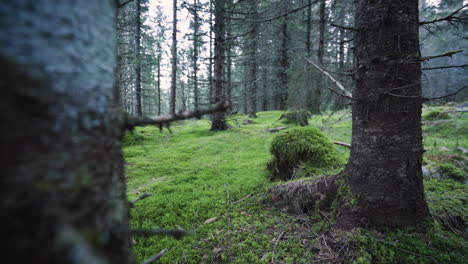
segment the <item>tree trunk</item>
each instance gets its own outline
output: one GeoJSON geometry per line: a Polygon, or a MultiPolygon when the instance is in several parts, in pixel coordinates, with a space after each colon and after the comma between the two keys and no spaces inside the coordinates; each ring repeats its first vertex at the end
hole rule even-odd
{"type": "Polygon", "coordinates": [[[136,105],[137,115],[142,116],[142,106],[141,73],[141,57],[140,53],[141,44],[140,46],[141,34],[141,0],[135,0],[136,8],[135,24],[136,28],[135,41],[135,87],[136,101],[136,105]]]}
{"type": "Polygon", "coordinates": [[[355,99],[353,107],[352,145],[350,158],[346,172],[346,178],[353,194],[357,195],[362,215],[366,217],[372,226],[380,229],[387,228],[400,228],[424,226],[429,218],[428,208],[424,196],[422,172],[421,168],[423,151],[421,125],[421,111],[422,103],[420,79],[421,71],[419,63],[409,63],[407,59],[420,57],[418,29],[418,0],[401,1],[385,0],[378,1],[358,0],[357,5],[355,40],[356,45],[355,60],[357,70],[356,81],[353,93],[355,99]]]}
{"type": "Polygon", "coordinates": [[[309,5],[307,9],[307,15],[306,40],[306,56],[310,58],[311,54],[311,34],[312,16],[312,5],[311,1],[313,0],[308,0],[308,5],[309,5]]]}
{"type": "Polygon", "coordinates": [[[194,23],[193,44],[193,71],[194,93],[194,109],[198,109],[199,105],[198,80],[198,69],[199,37],[199,24],[198,9],[198,5],[197,0],[194,0],[193,4],[194,4],[194,23]]]}
{"type": "MultiPolygon", "coordinates": [[[[280,84],[278,94],[278,110],[286,110],[287,106],[288,88],[288,73],[287,73],[289,66],[289,54],[288,56],[289,48],[288,22],[288,18],[287,14],[284,18],[282,25],[282,41],[280,54],[280,65],[279,76],[278,76],[280,84]]],[[[288,10],[286,1],[284,1],[284,8],[285,12],[288,10]]]]}
{"type": "MultiPolygon", "coordinates": [[[[319,66],[323,67],[324,62],[325,40],[325,34],[326,12],[326,0],[320,0],[319,14],[320,18],[319,27],[319,46],[317,51],[317,55],[318,61],[319,66]]],[[[324,84],[323,76],[319,75],[315,89],[314,94],[314,99],[311,108],[311,112],[315,114],[316,113],[320,113],[321,109],[322,91],[324,84]]]]}
{"type": "Polygon", "coordinates": [[[169,110],[170,114],[174,114],[175,112],[176,106],[176,102],[177,70],[177,0],[173,0],[173,22],[172,43],[172,69],[171,82],[170,101],[170,105],[169,110]]]}
{"type": "Polygon", "coordinates": [[[256,0],[251,0],[250,5],[251,11],[250,9],[251,29],[250,33],[251,49],[250,48],[251,56],[251,62],[250,66],[251,72],[250,78],[251,78],[250,82],[249,97],[249,118],[255,118],[257,117],[256,113],[257,109],[257,43],[258,33],[257,29],[258,25],[256,21],[258,14],[258,9],[256,0]]]}
{"type": "Polygon", "coordinates": [[[162,51],[160,45],[158,49],[159,52],[157,60],[157,81],[158,105],[158,111],[157,109],[158,115],[161,115],[161,58],[161,53],[162,51]]]}
{"type": "Polygon", "coordinates": [[[213,30],[214,32],[213,23],[213,1],[215,0],[209,0],[210,11],[209,22],[209,55],[208,76],[208,84],[209,102],[207,103],[213,103],[214,92],[213,87],[213,30]]]}
{"type": "MultiPolygon", "coordinates": [[[[224,58],[225,20],[225,4],[224,0],[215,0],[214,4],[215,8],[215,20],[214,33],[215,37],[214,58],[214,95],[216,103],[222,103],[225,101],[224,94],[224,58]]],[[[214,131],[221,131],[229,129],[225,120],[225,113],[223,112],[213,113],[211,121],[212,121],[211,130],[214,131]]]]}
{"type": "Polygon", "coordinates": [[[121,147],[123,116],[118,107],[119,103],[116,74],[116,9],[114,0],[89,1],[83,0],[68,1],[52,0],[18,1],[3,1],[1,10],[0,39],[5,40],[0,42],[0,63],[5,72],[0,84],[3,93],[0,99],[0,121],[5,129],[0,130],[0,161],[3,166],[0,188],[0,201],[5,257],[17,263],[131,263],[130,236],[128,228],[128,213],[121,147]]]}

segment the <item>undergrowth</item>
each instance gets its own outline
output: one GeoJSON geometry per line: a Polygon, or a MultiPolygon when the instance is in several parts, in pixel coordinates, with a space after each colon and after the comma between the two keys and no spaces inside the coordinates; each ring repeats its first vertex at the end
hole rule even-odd
{"type": "MultiPolygon", "coordinates": [[[[408,231],[383,234],[367,230],[358,230],[341,235],[347,238],[346,243],[328,237],[333,221],[320,214],[293,216],[262,203],[264,194],[272,184],[269,180],[265,165],[271,157],[269,148],[275,134],[264,132],[264,129],[285,125],[278,121],[281,111],[259,112],[254,124],[242,125],[244,114],[230,118],[231,130],[223,132],[209,132],[209,122],[204,120],[189,121],[171,126],[172,132],[160,133],[157,127],[137,127],[135,135],[126,134],[124,141],[125,164],[129,199],[133,199],[148,191],[154,195],[136,203],[136,208],[131,211],[131,227],[138,228],[140,215],[143,228],[179,228],[192,231],[193,235],[177,240],[165,237],[134,238],[134,253],[140,263],[166,248],[167,252],[158,263],[333,263],[439,263],[466,263],[468,250],[466,233],[467,201],[467,186],[457,181],[432,179],[425,181],[426,197],[435,222],[426,236],[408,231]]],[[[466,169],[457,162],[463,162],[467,155],[456,151],[456,147],[468,148],[468,138],[460,133],[468,129],[466,116],[456,115],[447,120],[424,121],[425,162],[433,164],[437,162],[454,164],[466,174],[466,169]],[[450,150],[439,150],[443,146],[450,150]],[[459,157],[457,161],[452,160],[455,156],[459,157]]],[[[351,127],[350,114],[345,111],[310,117],[309,122],[334,140],[350,143],[351,127]]],[[[349,150],[339,146],[333,146],[342,160],[348,158],[349,150]]],[[[290,123],[287,130],[296,127],[290,123]]]]}

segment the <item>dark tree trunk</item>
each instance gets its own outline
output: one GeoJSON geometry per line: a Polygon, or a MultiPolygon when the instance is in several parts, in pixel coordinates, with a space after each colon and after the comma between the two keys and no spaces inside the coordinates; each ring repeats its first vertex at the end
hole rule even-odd
{"type": "MultiPolygon", "coordinates": [[[[319,44],[317,52],[318,64],[323,67],[324,62],[325,40],[325,34],[326,12],[326,0],[320,0],[319,14],[320,18],[319,25],[319,44]]],[[[324,83],[322,74],[317,80],[317,83],[315,87],[314,96],[313,94],[314,99],[311,108],[311,113],[320,113],[321,109],[322,91],[324,83]]]]}
{"type": "Polygon", "coordinates": [[[262,111],[268,111],[267,105],[268,101],[267,92],[267,71],[266,67],[262,67],[262,94],[263,92],[262,101],[262,111]]]}
{"type": "Polygon", "coordinates": [[[251,51],[250,75],[251,81],[250,79],[249,100],[249,118],[255,118],[257,117],[256,113],[257,109],[257,43],[258,33],[257,29],[258,25],[257,25],[256,21],[258,14],[258,9],[256,0],[250,0],[250,6],[251,10],[250,11],[251,27],[250,36],[251,46],[250,53],[251,51]]]}
{"type": "Polygon", "coordinates": [[[5,129],[0,130],[0,161],[3,166],[0,187],[0,202],[4,259],[19,263],[123,263],[131,263],[130,238],[128,227],[128,213],[121,147],[123,116],[118,107],[119,102],[116,75],[116,17],[115,0],[92,1],[80,0],[71,1],[52,0],[18,1],[3,1],[0,11],[0,39],[9,41],[0,41],[0,63],[4,73],[0,85],[2,92],[0,99],[0,121],[5,129]]]}
{"type": "MultiPolygon", "coordinates": [[[[216,103],[222,103],[225,101],[224,94],[224,56],[225,34],[225,4],[224,0],[215,0],[214,4],[215,10],[215,20],[214,33],[215,37],[214,58],[214,98],[216,103]]],[[[211,128],[212,131],[220,131],[227,130],[228,126],[225,119],[225,113],[223,112],[213,113],[211,120],[212,121],[211,128]]]]}
{"type": "Polygon", "coordinates": [[[422,103],[420,79],[421,72],[420,63],[408,62],[420,56],[418,29],[418,0],[403,1],[385,0],[378,1],[358,0],[357,5],[355,40],[356,45],[355,60],[357,70],[356,81],[353,95],[356,99],[353,105],[352,150],[346,173],[346,178],[351,190],[358,198],[361,213],[367,218],[372,226],[380,229],[387,228],[400,228],[424,226],[429,218],[428,208],[425,200],[421,167],[423,151],[421,125],[421,111],[422,103]]]}
{"type": "Polygon", "coordinates": [[[136,8],[135,24],[136,28],[135,41],[135,83],[136,105],[136,111],[139,116],[143,115],[142,114],[142,96],[141,91],[142,93],[141,86],[141,57],[140,53],[141,44],[140,46],[141,34],[141,0],[135,0],[136,8]]]}
{"type": "Polygon", "coordinates": [[[312,16],[312,5],[311,1],[313,0],[308,0],[308,5],[309,5],[307,9],[307,15],[306,40],[306,51],[307,57],[310,57],[311,55],[311,34],[312,16]]]}
{"type": "Polygon", "coordinates": [[[173,22],[172,43],[172,69],[171,82],[170,101],[170,105],[169,110],[170,114],[174,114],[175,112],[176,106],[176,102],[177,70],[177,0],[173,0],[173,22]]]}
{"type": "MultiPolygon", "coordinates": [[[[289,66],[289,54],[288,56],[289,48],[288,22],[288,18],[287,14],[284,18],[282,25],[282,41],[280,55],[281,53],[280,64],[280,68],[278,77],[280,86],[279,85],[278,98],[278,110],[286,110],[287,106],[288,92],[288,73],[287,73],[289,66]]],[[[287,4],[284,0],[284,10],[287,11],[287,4]]]]}
{"type": "Polygon", "coordinates": [[[213,33],[214,29],[213,24],[213,1],[215,0],[209,0],[210,11],[209,22],[209,55],[208,76],[208,83],[209,103],[213,103],[214,94],[213,83],[213,33]]]}

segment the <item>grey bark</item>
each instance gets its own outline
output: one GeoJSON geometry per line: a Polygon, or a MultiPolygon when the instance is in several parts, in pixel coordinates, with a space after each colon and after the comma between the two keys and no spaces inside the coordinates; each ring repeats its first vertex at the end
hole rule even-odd
{"type": "MultiPolygon", "coordinates": [[[[224,92],[224,56],[225,34],[225,0],[214,0],[215,15],[215,19],[214,32],[215,37],[214,50],[214,98],[216,103],[225,103],[224,92]]],[[[225,112],[219,112],[213,114],[211,118],[211,131],[220,131],[227,130],[228,126],[225,119],[225,112]]]]}
{"type": "Polygon", "coordinates": [[[257,117],[256,113],[257,109],[257,49],[258,27],[258,23],[256,22],[258,14],[258,5],[256,0],[250,0],[250,18],[251,22],[250,39],[250,46],[251,44],[250,51],[251,55],[250,72],[250,80],[251,78],[249,93],[249,118],[255,118],[257,117]]]}
{"type": "Polygon", "coordinates": [[[10,259],[16,263],[131,263],[130,236],[128,229],[128,214],[121,148],[121,133],[124,121],[118,108],[119,100],[116,85],[116,9],[114,0],[89,1],[83,0],[68,1],[54,0],[17,0],[2,2],[0,10],[0,63],[4,73],[0,85],[3,94],[0,98],[0,120],[5,129],[0,130],[0,161],[3,166],[0,187],[0,202],[4,259],[10,259]]]}
{"type": "Polygon", "coordinates": [[[197,0],[193,0],[194,8],[194,22],[193,43],[193,74],[194,96],[194,109],[198,109],[199,105],[198,76],[198,69],[199,43],[199,28],[200,26],[198,14],[198,5],[197,0]]]}
{"type": "Polygon", "coordinates": [[[355,40],[356,45],[355,60],[357,72],[353,96],[356,100],[353,105],[352,145],[350,158],[346,171],[346,179],[352,191],[358,198],[361,214],[367,218],[371,226],[381,229],[386,228],[400,228],[425,226],[429,218],[428,208],[425,200],[421,167],[423,151],[421,125],[421,111],[422,103],[420,79],[421,71],[419,63],[408,63],[408,58],[420,57],[418,29],[418,0],[396,2],[392,0],[371,1],[357,0],[357,6],[355,40]],[[387,93],[392,90],[396,97],[387,93]],[[408,86],[403,89],[394,89],[403,86],[408,86]]]}
{"type": "Polygon", "coordinates": [[[136,29],[135,40],[135,83],[136,105],[136,111],[138,115],[142,116],[142,106],[141,73],[141,56],[140,52],[141,48],[140,42],[141,38],[141,0],[135,0],[136,9],[135,24],[136,29]]]}
{"type": "Polygon", "coordinates": [[[176,98],[177,76],[177,0],[173,0],[173,21],[172,44],[172,49],[171,47],[172,59],[171,61],[172,65],[171,84],[170,99],[169,106],[170,104],[169,110],[170,114],[174,114],[175,113],[176,105],[176,98]]]}

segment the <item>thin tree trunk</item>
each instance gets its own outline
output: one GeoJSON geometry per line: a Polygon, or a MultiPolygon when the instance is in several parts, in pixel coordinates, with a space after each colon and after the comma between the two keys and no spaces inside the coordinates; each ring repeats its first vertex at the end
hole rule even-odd
{"type": "MultiPolygon", "coordinates": [[[[289,54],[288,56],[289,48],[288,22],[288,17],[287,14],[284,18],[282,25],[282,37],[280,65],[279,77],[279,81],[280,85],[278,93],[279,94],[278,99],[278,110],[286,110],[287,106],[288,92],[288,73],[287,73],[289,66],[289,54]]],[[[284,7],[285,12],[287,9],[287,1],[284,1],[284,7]]]]}
{"type": "MultiPolygon", "coordinates": [[[[214,95],[216,103],[222,103],[225,101],[224,94],[224,62],[225,28],[225,4],[224,0],[215,0],[215,20],[214,33],[215,37],[214,58],[214,95]]],[[[225,112],[219,112],[212,115],[212,120],[211,131],[220,131],[227,130],[228,128],[225,118],[225,112]]]]}
{"type": "Polygon", "coordinates": [[[141,73],[141,56],[140,51],[141,47],[140,43],[141,37],[141,0],[136,0],[135,2],[136,6],[135,27],[136,25],[135,44],[135,82],[136,104],[136,111],[139,116],[143,115],[142,114],[142,106],[141,73]]]}
{"type": "Polygon", "coordinates": [[[173,0],[173,22],[172,43],[172,70],[171,81],[170,102],[170,107],[169,111],[171,115],[175,113],[176,105],[177,73],[177,0],[173,0]]]}
{"type": "Polygon", "coordinates": [[[209,55],[208,76],[208,82],[209,94],[208,99],[209,97],[209,103],[213,103],[214,94],[213,85],[213,30],[214,32],[213,23],[213,1],[215,0],[209,0],[210,6],[209,27],[209,55]]]}
{"type": "Polygon", "coordinates": [[[116,32],[115,28],[116,14],[115,0],[90,1],[86,0],[64,1],[3,1],[0,10],[0,39],[9,41],[0,41],[0,63],[4,72],[0,86],[2,93],[0,100],[0,120],[5,129],[0,130],[0,161],[3,166],[0,182],[0,202],[2,225],[2,233],[4,258],[7,262],[48,264],[53,263],[110,263],[123,264],[132,263],[130,244],[131,238],[128,227],[128,206],[121,148],[122,129],[124,125],[122,112],[118,112],[119,94],[117,87],[116,32]]]}
{"type": "Polygon", "coordinates": [[[312,12],[312,8],[311,1],[313,0],[308,0],[308,5],[309,5],[307,9],[307,16],[306,41],[306,51],[307,57],[311,57],[312,50],[311,49],[311,36],[312,12]]]}
{"type": "Polygon", "coordinates": [[[251,62],[250,66],[251,72],[250,78],[251,78],[250,84],[249,95],[249,118],[255,118],[257,117],[256,113],[257,109],[257,43],[258,33],[257,29],[258,25],[256,21],[258,14],[258,9],[256,0],[251,0],[250,12],[251,26],[250,38],[251,44],[251,50],[250,48],[251,56],[251,62]]]}
{"type": "MultiPolygon", "coordinates": [[[[323,67],[324,61],[325,39],[325,34],[326,12],[326,0],[320,0],[319,14],[320,18],[319,29],[319,46],[317,52],[318,63],[320,67],[323,67]]],[[[311,113],[320,113],[321,109],[322,90],[324,85],[323,77],[319,75],[315,89],[314,94],[314,98],[313,103],[311,107],[311,113]]]]}
{"type": "Polygon", "coordinates": [[[262,111],[268,111],[267,105],[268,101],[267,92],[267,69],[264,67],[262,67],[262,82],[263,80],[262,87],[263,92],[262,103],[262,111]]]}
{"type": "Polygon", "coordinates": [[[158,48],[159,52],[157,62],[157,84],[158,102],[158,115],[161,115],[161,58],[161,53],[162,51],[160,47],[158,48]]]}
{"type": "Polygon", "coordinates": [[[370,1],[366,0],[357,0],[356,29],[354,38],[356,43],[355,60],[357,67],[356,83],[353,93],[354,98],[351,154],[346,172],[346,178],[353,194],[357,196],[362,215],[366,217],[372,226],[380,229],[387,228],[400,228],[424,226],[430,218],[424,195],[422,172],[422,156],[424,151],[422,143],[421,118],[422,103],[420,78],[421,72],[420,63],[406,63],[404,62],[420,56],[418,29],[418,0],[412,0],[396,2],[392,0],[370,1]],[[394,89],[398,87],[407,87],[403,89],[394,89]],[[393,88],[392,94],[387,92],[393,88]]]}
{"type": "Polygon", "coordinates": [[[199,24],[198,9],[198,5],[197,0],[194,0],[193,5],[194,3],[194,24],[193,45],[193,71],[194,93],[194,109],[198,109],[199,105],[198,80],[198,68],[199,36],[199,24]]]}

